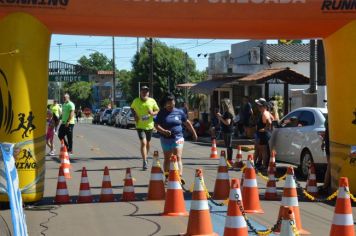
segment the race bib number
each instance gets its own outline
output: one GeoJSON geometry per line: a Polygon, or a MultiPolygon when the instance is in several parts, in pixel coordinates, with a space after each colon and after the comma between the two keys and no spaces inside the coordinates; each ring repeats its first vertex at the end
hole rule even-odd
{"type": "Polygon", "coordinates": [[[142,116],[141,120],[142,118],[142,121],[145,121],[149,119],[149,116],[147,115],[143,115],[145,116],[142,116]]]}
{"type": "Polygon", "coordinates": [[[176,143],[177,144],[184,144],[184,138],[181,138],[177,140],[176,143]]]}

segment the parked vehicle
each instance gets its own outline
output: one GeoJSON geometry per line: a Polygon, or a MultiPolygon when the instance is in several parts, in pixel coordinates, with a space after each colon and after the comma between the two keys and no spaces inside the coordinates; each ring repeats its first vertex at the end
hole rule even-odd
{"type": "Polygon", "coordinates": [[[279,124],[274,124],[274,129],[270,141],[270,148],[276,150],[276,160],[297,165],[299,168],[299,173],[302,178],[307,178],[309,163],[314,162],[318,171],[326,167],[327,161],[323,143],[323,138],[325,134],[325,120],[327,116],[327,109],[321,108],[302,107],[291,112],[281,119],[279,124]]]}
{"type": "Polygon", "coordinates": [[[113,110],[110,116],[108,121],[108,125],[115,125],[115,123],[116,115],[120,112],[121,108],[117,108],[113,109],[113,110]]]}
{"type": "Polygon", "coordinates": [[[110,109],[106,109],[102,114],[100,118],[100,124],[108,124],[108,121],[112,112],[112,110],[110,109]]]}
{"type": "Polygon", "coordinates": [[[122,108],[116,117],[115,125],[118,127],[121,127],[122,126],[121,122],[123,117],[127,114],[127,112],[131,110],[131,108],[129,106],[126,106],[122,107],[122,108]]]}
{"type": "Polygon", "coordinates": [[[96,109],[93,117],[92,123],[95,124],[99,124],[100,122],[100,118],[102,114],[105,110],[106,109],[102,108],[100,109],[96,109]]]}
{"type": "Polygon", "coordinates": [[[121,121],[121,126],[124,128],[129,128],[135,126],[135,119],[133,114],[131,110],[129,110],[124,116],[121,121]]]}

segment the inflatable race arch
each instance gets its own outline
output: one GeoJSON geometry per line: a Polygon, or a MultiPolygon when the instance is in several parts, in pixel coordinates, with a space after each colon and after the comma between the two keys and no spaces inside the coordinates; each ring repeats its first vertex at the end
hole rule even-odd
{"type": "MultiPolygon", "coordinates": [[[[46,112],[49,50],[51,34],[79,34],[92,35],[200,38],[246,38],[250,39],[283,38],[289,39],[322,38],[325,44],[327,75],[328,102],[332,168],[332,184],[337,187],[337,179],[341,176],[347,176],[351,183],[356,183],[356,0],[0,0],[0,142],[10,142],[17,143],[15,151],[16,160],[24,201],[28,202],[40,200],[44,191],[45,157],[45,120],[46,112]]],[[[356,193],[356,184],[350,186],[352,192],[356,193]]],[[[2,194],[0,200],[6,200],[6,196],[2,194]]],[[[0,182],[0,193],[3,186],[0,182]]]]}

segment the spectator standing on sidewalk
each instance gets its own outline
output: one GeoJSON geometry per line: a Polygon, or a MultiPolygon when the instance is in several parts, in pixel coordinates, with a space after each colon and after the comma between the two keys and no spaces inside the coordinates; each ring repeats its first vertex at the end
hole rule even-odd
{"type": "Polygon", "coordinates": [[[249,135],[247,130],[250,128],[250,120],[253,114],[252,106],[250,102],[249,103],[249,98],[246,96],[244,96],[243,99],[242,109],[241,113],[241,117],[240,117],[242,125],[243,125],[245,136],[249,135]]]}
{"type": "Polygon", "coordinates": [[[135,118],[137,131],[140,142],[140,149],[143,162],[143,170],[147,170],[148,167],[147,158],[150,148],[150,143],[154,126],[153,117],[157,115],[159,111],[159,107],[154,99],[149,97],[149,88],[146,86],[142,86],[140,90],[140,96],[133,101],[131,105],[131,109],[135,118]]]}
{"type": "Polygon", "coordinates": [[[79,108],[76,112],[76,120],[78,124],[79,122],[82,117],[82,110],[80,106],[79,108]]]}
{"type": "Polygon", "coordinates": [[[67,148],[69,154],[73,154],[73,132],[75,121],[75,107],[74,103],[70,101],[70,97],[68,93],[67,92],[64,96],[64,102],[62,106],[62,113],[61,124],[59,128],[58,135],[59,139],[64,141],[65,144],[67,148]]]}
{"type": "Polygon", "coordinates": [[[327,167],[324,178],[324,182],[322,187],[321,189],[323,193],[327,193],[330,186],[331,175],[331,171],[330,166],[331,168],[330,157],[330,148],[329,133],[328,118],[327,118],[324,125],[325,127],[325,133],[323,141],[323,148],[325,151],[325,152],[327,159],[327,167]]]}
{"type": "Polygon", "coordinates": [[[271,136],[272,124],[272,120],[273,120],[272,116],[268,110],[268,104],[264,98],[259,98],[261,99],[255,100],[255,101],[258,107],[260,114],[258,117],[257,121],[256,130],[257,130],[256,135],[257,140],[255,149],[257,154],[256,157],[256,167],[261,167],[261,165],[263,169],[267,169],[269,162],[268,164],[268,159],[269,155],[268,154],[268,150],[269,140],[271,136]]]}
{"type": "Polygon", "coordinates": [[[233,153],[232,144],[233,128],[234,124],[233,120],[235,116],[235,115],[232,103],[229,99],[223,99],[222,104],[223,114],[219,113],[221,112],[216,113],[216,116],[221,123],[221,125],[225,146],[227,149],[227,160],[232,163],[232,157],[233,153]]]}
{"type": "Polygon", "coordinates": [[[219,113],[219,107],[215,107],[217,108],[214,108],[213,114],[211,118],[211,125],[210,129],[211,139],[218,139],[220,136],[220,122],[218,118],[216,116],[217,113],[219,113]]]}

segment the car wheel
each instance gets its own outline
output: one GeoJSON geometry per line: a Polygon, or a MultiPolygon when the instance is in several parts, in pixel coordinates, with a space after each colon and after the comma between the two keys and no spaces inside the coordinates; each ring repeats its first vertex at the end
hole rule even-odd
{"type": "Polygon", "coordinates": [[[302,153],[299,168],[299,174],[302,179],[306,179],[308,176],[309,167],[313,160],[312,156],[309,150],[304,150],[302,153]]]}

